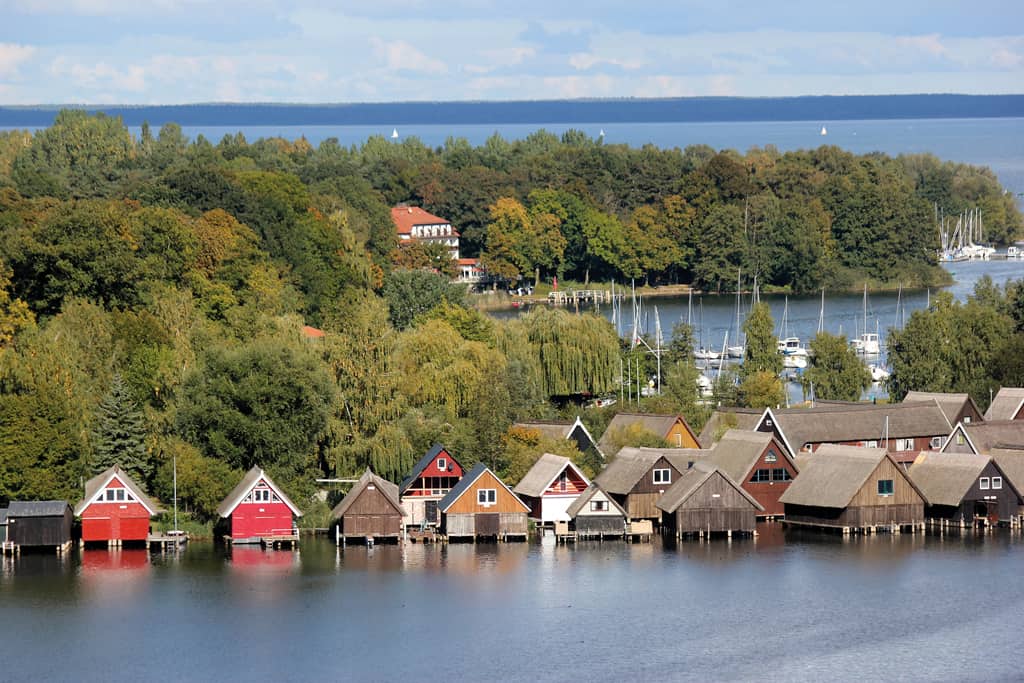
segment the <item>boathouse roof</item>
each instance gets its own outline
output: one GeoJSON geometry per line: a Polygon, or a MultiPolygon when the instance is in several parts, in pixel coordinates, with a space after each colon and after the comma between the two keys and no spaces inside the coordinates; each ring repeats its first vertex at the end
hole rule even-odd
{"type": "Polygon", "coordinates": [[[992,449],[990,456],[995,460],[998,467],[1011,482],[1018,491],[1024,491],[1024,448],[1010,448],[996,447],[992,449]]]}
{"type": "Polygon", "coordinates": [[[684,472],[661,497],[656,503],[656,507],[666,512],[673,513],[687,500],[693,495],[710,479],[717,473],[758,511],[764,511],[763,507],[731,477],[708,459],[694,463],[692,468],[684,472]]]}
{"type": "Polygon", "coordinates": [[[799,474],[780,497],[780,501],[786,504],[831,508],[845,508],[885,458],[889,457],[886,449],[824,444],[804,462],[799,474]]]}
{"type": "Polygon", "coordinates": [[[257,484],[262,479],[275,492],[283,503],[288,506],[295,516],[299,518],[303,514],[290,499],[271,479],[261,467],[253,466],[238,484],[218,506],[217,512],[220,516],[225,518],[231,515],[236,507],[240,504],[242,500],[257,484]]]}
{"type": "Polygon", "coordinates": [[[1000,420],[996,421],[988,421],[959,426],[965,433],[976,453],[989,453],[993,447],[1000,446],[1011,448],[1016,447],[1024,447],[1024,420],[1000,420]]]}
{"type": "Polygon", "coordinates": [[[677,423],[681,423],[689,433],[694,443],[698,442],[695,434],[682,416],[677,414],[656,414],[620,412],[614,416],[608,425],[597,445],[599,450],[606,456],[616,455],[612,451],[611,437],[615,431],[626,429],[638,424],[642,430],[649,432],[661,438],[666,438],[677,423]]]}
{"type": "Polygon", "coordinates": [[[470,489],[481,476],[485,473],[490,473],[493,478],[508,491],[509,496],[528,512],[530,508],[518,498],[499,477],[492,472],[483,462],[478,462],[438,503],[438,510],[445,513],[466,491],[470,489]]]}
{"type": "Polygon", "coordinates": [[[516,494],[539,498],[553,483],[563,470],[567,468],[573,469],[582,480],[589,485],[589,480],[579,468],[569,458],[548,453],[544,453],[531,468],[513,490],[516,494]]]}
{"type": "Polygon", "coordinates": [[[985,420],[1010,420],[1016,417],[1024,406],[1024,388],[1014,387],[1002,387],[998,391],[985,414],[985,420]]]}
{"type": "Polygon", "coordinates": [[[164,512],[138,485],[130,476],[119,467],[115,465],[88,480],[85,485],[85,492],[83,498],[74,508],[75,515],[80,516],[102,491],[116,477],[124,486],[152,516],[164,512]]]}
{"type": "Polygon", "coordinates": [[[958,416],[966,404],[970,404],[973,408],[973,412],[980,416],[981,412],[969,394],[965,393],[953,393],[909,391],[904,398],[903,403],[922,402],[932,400],[936,402],[951,425],[958,422],[958,416]]]}
{"type": "Polygon", "coordinates": [[[972,454],[932,453],[921,453],[909,469],[909,475],[931,505],[958,506],[985,468],[991,461],[991,457],[972,454]]]}
{"type": "Polygon", "coordinates": [[[362,492],[372,485],[383,494],[385,498],[400,514],[405,514],[399,498],[399,490],[397,485],[380,477],[367,468],[358,481],[340,502],[332,509],[332,518],[341,518],[354,503],[362,492]]]}
{"type": "Polygon", "coordinates": [[[633,447],[623,447],[617,456],[595,479],[605,491],[615,494],[628,494],[640,480],[660,458],[664,458],[680,473],[685,472],[695,462],[707,456],[711,452],[703,449],[685,449],[633,447]]]}
{"type": "Polygon", "coordinates": [[[599,492],[605,493],[604,497],[615,511],[623,517],[627,517],[627,513],[597,482],[593,482],[567,507],[566,514],[571,518],[576,517],[587,503],[599,492]]]}
{"type": "MultiPolygon", "coordinates": [[[[711,450],[707,460],[713,463],[734,481],[741,482],[745,480],[747,474],[763,453],[773,441],[774,435],[770,432],[755,432],[738,429],[730,429],[711,450]]],[[[779,447],[780,456],[789,460],[796,467],[795,463],[784,447],[779,447]]]]}
{"type": "Polygon", "coordinates": [[[50,500],[48,501],[11,501],[8,505],[7,511],[9,517],[14,518],[63,516],[65,512],[70,506],[68,502],[61,500],[50,500]]]}
{"type": "Polygon", "coordinates": [[[773,416],[787,444],[794,453],[809,444],[880,440],[887,435],[891,439],[949,435],[952,426],[936,402],[932,400],[924,402],[888,404],[833,404],[804,408],[765,410],[765,416],[773,416]]]}

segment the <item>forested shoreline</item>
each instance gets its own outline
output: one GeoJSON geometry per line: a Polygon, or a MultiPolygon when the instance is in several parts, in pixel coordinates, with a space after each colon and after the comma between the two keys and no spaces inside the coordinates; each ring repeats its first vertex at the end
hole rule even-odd
{"type": "MultiPolygon", "coordinates": [[[[77,497],[82,480],[117,456],[157,497],[170,498],[171,463],[177,461],[180,500],[200,520],[206,519],[243,470],[260,463],[299,500],[310,501],[317,475],[349,476],[367,467],[395,481],[436,441],[446,443],[468,467],[480,459],[513,479],[540,449],[570,455],[592,469],[597,465],[562,442],[544,442],[535,431],[508,429],[516,421],[576,411],[576,402],[617,389],[619,361],[631,354],[605,320],[542,309],[510,322],[494,321],[465,306],[466,290],[442,275],[448,265],[429,249],[399,249],[389,207],[408,202],[446,218],[462,233],[463,252],[503,277],[691,283],[710,291],[733,288],[738,268],[766,286],[840,289],[865,280],[922,285],[937,282],[935,207],[949,214],[981,206],[989,237],[1001,244],[1021,236],[1021,214],[990,171],[922,156],[853,155],[834,147],[781,154],[770,148],[738,153],[695,146],[677,151],[607,145],[573,131],[559,138],[541,131],[514,143],[495,136],[478,148],[456,139],[439,149],[374,137],[358,148],[271,139],[248,142],[240,135],[189,142],[173,124],[134,140],[118,119],[66,110],[45,131],[0,133],[0,499],[77,497]]],[[[646,410],[693,411],[696,399],[687,351],[678,346],[666,365],[666,395],[651,398],[646,410]]],[[[587,410],[585,419],[598,433],[610,417],[608,411],[587,410]]]]}

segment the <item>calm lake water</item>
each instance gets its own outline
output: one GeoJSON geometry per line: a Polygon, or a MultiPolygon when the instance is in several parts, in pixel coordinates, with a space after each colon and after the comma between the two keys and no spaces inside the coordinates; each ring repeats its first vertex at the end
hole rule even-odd
{"type": "Polygon", "coordinates": [[[556,547],[550,537],[530,544],[350,547],[340,552],[328,540],[304,540],[300,551],[227,550],[196,542],[179,556],[150,556],[144,551],[77,551],[63,562],[53,555],[6,559],[0,577],[0,610],[5,626],[2,679],[99,680],[111,678],[181,680],[897,680],[1020,680],[1018,649],[1024,624],[1024,539],[1006,530],[982,536],[881,536],[850,539],[788,532],[771,523],[756,540],[636,544],[609,542],[556,547]]]}

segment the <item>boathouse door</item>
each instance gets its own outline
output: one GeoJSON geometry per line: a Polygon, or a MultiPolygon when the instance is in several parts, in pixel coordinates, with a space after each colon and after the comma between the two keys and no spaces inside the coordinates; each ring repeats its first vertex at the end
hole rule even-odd
{"type": "Polygon", "coordinates": [[[496,537],[499,535],[500,517],[499,513],[477,513],[475,521],[475,529],[477,537],[487,537],[492,536],[496,537]]]}

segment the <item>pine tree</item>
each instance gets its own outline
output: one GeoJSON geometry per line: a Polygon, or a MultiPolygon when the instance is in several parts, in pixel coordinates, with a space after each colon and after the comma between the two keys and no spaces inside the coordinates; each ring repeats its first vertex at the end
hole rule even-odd
{"type": "Polygon", "coordinates": [[[120,374],[115,374],[110,391],[100,403],[97,423],[92,433],[93,447],[92,469],[97,474],[117,464],[140,483],[149,481],[152,470],[145,448],[145,428],[143,415],[132,397],[126,384],[120,374]]]}

